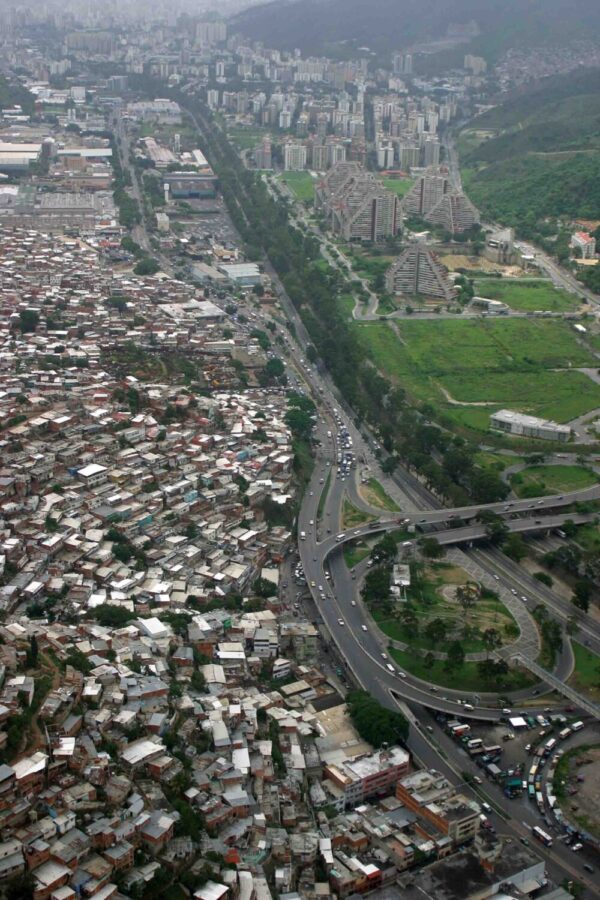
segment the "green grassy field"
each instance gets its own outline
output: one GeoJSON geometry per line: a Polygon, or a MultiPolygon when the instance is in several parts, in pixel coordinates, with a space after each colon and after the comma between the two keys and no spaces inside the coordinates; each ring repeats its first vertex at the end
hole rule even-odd
{"type": "Polygon", "coordinates": [[[298,201],[312,201],[314,196],[314,182],[309,172],[301,172],[291,171],[282,173],[282,179],[294,193],[298,201]]]}
{"type": "Polygon", "coordinates": [[[581,466],[546,465],[534,466],[515,474],[511,478],[511,485],[517,496],[527,498],[568,492],[582,489],[597,484],[598,478],[594,472],[581,466]]]}
{"type": "Polygon", "coordinates": [[[539,279],[531,280],[514,280],[487,278],[475,282],[475,291],[476,295],[503,302],[513,309],[521,311],[544,311],[565,312],[575,310],[580,306],[580,302],[576,296],[566,291],[555,289],[551,282],[539,279]]]}
{"type": "Polygon", "coordinates": [[[371,477],[366,485],[361,485],[359,491],[364,498],[373,506],[379,507],[384,510],[391,512],[399,512],[400,508],[386,492],[380,482],[371,477]]]}
{"type": "Polygon", "coordinates": [[[577,690],[597,702],[600,701],[600,657],[576,641],[572,642],[575,661],[575,670],[568,683],[577,690]]]}
{"type": "Polygon", "coordinates": [[[243,150],[252,149],[259,144],[264,137],[270,136],[270,131],[256,127],[247,127],[239,126],[229,126],[227,130],[229,139],[237,146],[239,150],[243,150]]]}
{"type": "Polygon", "coordinates": [[[350,569],[354,567],[369,555],[370,551],[369,547],[352,544],[346,544],[343,551],[344,559],[346,566],[350,569]]]}
{"type": "Polygon", "coordinates": [[[578,344],[572,328],[562,321],[517,319],[420,321],[408,319],[397,323],[401,341],[386,322],[356,324],[362,344],[379,369],[403,387],[414,399],[432,403],[450,423],[481,431],[488,431],[490,413],[504,407],[564,422],[600,406],[600,386],[582,373],[568,370],[570,366],[594,366],[595,362],[590,352],[578,344]]]}
{"type": "Polygon", "coordinates": [[[346,529],[358,526],[366,523],[372,521],[375,517],[357,508],[345,497],[343,504],[342,513],[342,528],[346,529]]]}
{"type": "Polygon", "coordinates": [[[575,540],[584,550],[596,553],[600,551],[600,528],[591,522],[590,524],[580,526],[577,530],[577,532],[575,540]]]}
{"type": "MultiPolygon", "coordinates": [[[[428,682],[450,689],[480,692],[484,689],[477,667],[476,663],[465,662],[459,670],[450,674],[445,670],[443,661],[436,660],[431,668],[424,665],[423,658],[411,652],[389,648],[389,654],[402,669],[428,682]]],[[[524,689],[533,685],[537,682],[529,673],[518,670],[510,670],[510,681],[508,685],[502,688],[501,693],[508,691],[524,689]]],[[[487,690],[493,692],[493,687],[487,690]]]]}
{"type": "Polygon", "coordinates": [[[397,196],[401,198],[405,196],[413,185],[412,179],[403,179],[391,177],[386,177],[382,179],[385,187],[389,190],[394,192],[397,196]]]}

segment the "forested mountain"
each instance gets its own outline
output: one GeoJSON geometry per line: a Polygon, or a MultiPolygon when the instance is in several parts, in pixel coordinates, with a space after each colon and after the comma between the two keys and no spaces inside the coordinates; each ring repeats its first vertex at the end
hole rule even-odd
{"type": "Polygon", "coordinates": [[[593,0],[504,0],[500,3],[495,0],[277,0],[249,9],[232,19],[231,25],[253,39],[263,41],[265,45],[288,49],[298,47],[305,53],[315,54],[329,52],[347,42],[357,46],[365,45],[378,52],[409,46],[413,42],[446,34],[449,26],[475,21],[482,33],[473,41],[473,49],[492,56],[511,46],[538,45],[542,43],[563,44],[575,38],[589,38],[600,33],[600,4],[593,0]]]}
{"type": "Polygon", "coordinates": [[[531,226],[545,218],[573,217],[600,218],[600,70],[585,70],[544,80],[541,85],[520,97],[508,99],[505,103],[472,121],[461,137],[461,163],[465,170],[465,182],[470,196],[487,214],[513,224],[527,223],[531,226]]]}

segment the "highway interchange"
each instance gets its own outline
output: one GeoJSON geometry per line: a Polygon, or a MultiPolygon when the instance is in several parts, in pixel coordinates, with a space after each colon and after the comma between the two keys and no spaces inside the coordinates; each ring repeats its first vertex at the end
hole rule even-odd
{"type": "MultiPolygon", "coordinates": [[[[323,366],[309,366],[305,360],[309,337],[269,260],[264,258],[264,269],[271,277],[289,323],[293,324],[296,341],[290,340],[284,327],[277,329],[287,348],[289,386],[306,391],[317,404],[318,414],[314,438],[320,443],[313,474],[304,496],[297,523],[298,532],[306,531],[306,539],[299,542],[299,551],[308,585],[315,581],[312,598],[350,677],[384,705],[400,707],[412,723],[407,747],[418,764],[439,771],[470,796],[493,803],[492,822],[505,837],[513,841],[530,839],[532,827],[541,821],[535,808],[526,801],[507,801],[498,785],[488,782],[480,788],[464,781],[464,773],[478,771],[463,749],[438,728],[431,735],[428,710],[436,708],[464,718],[466,714],[492,725],[502,712],[486,696],[468,698],[475,710],[469,711],[457,702],[466,696],[449,688],[434,690],[408,675],[404,678],[388,671],[383,640],[363,608],[356,589],[360,582],[360,567],[353,580],[334,536],[339,532],[343,497],[347,494],[356,506],[360,502],[354,482],[333,476],[319,510],[321,495],[327,485],[327,472],[333,470],[337,459],[335,436],[337,431],[336,410],[350,432],[355,455],[370,467],[371,474],[385,485],[387,480],[373,452],[375,439],[363,425],[361,433],[353,424],[354,417],[323,366]],[[328,598],[321,600],[320,584],[328,598]],[[334,441],[330,441],[326,432],[331,431],[334,441]]],[[[493,547],[468,547],[450,552],[460,554],[461,563],[468,570],[501,585],[499,592],[526,593],[532,606],[542,603],[565,624],[572,612],[569,605],[493,547]]],[[[399,467],[394,476],[396,493],[401,497],[402,517],[422,528],[451,524],[451,516],[467,521],[477,515],[480,506],[447,511],[413,474],[399,467]]],[[[572,878],[586,888],[586,896],[600,897],[600,889],[582,867],[582,862],[558,837],[551,848],[535,845],[535,852],[544,858],[550,878],[558,884],[572,878]]],[[[600,498],[600,485],[578,496],[543,498],[541,502],[517,501],[506,511],[507,503],[491,506],[502,515],[520,513],[538,518],[551,511],[556,522],[558,510],[574,500],[600,498]]],[[[580,632],[594,652],[600,652],[599,626],[588,616],[582,614],[580,632]]],[[[519,709],[515,699],[513,713],[519,709]]]]}
{"type": "MultiPolygon", "coordinates": [[[[529,839],[532,827],[540,823],[539,813],[528,802],[508,801],[498,786],[487,782],[481,789],[463,782],[463,773],[478,771],[462,749],[438,728],[433,737],[425,726],[430,720],[428,710],[435,709],[493,724],[502,713],[486,694],[467,698],[475,708],[470,712],[457,702],[467,695],[449,688],[435,690],[406,673],[405,678],[388,671],[387,664],[397,665],[381,655],[386,652],[385,640],[366,613],[358,595],[360,567],[356,568],[356,580],[346,566],[341,546],[334,539],[341,530],[341,513],[345,495],[357,506],[360,502],[353,469],[346,481],[336,477],[337,449],[337,416],[342,418],[353,441],[352,451],[384,485],[390,480],[380,470],[374,450],[375,437],[355,427],[352,415],[322,365],[310,366],[306,360],[306,347],[310,341],[302,323],[269,262],[264,265],[277,287],[281,304],[294,327],[297,343],[286,338],[289,386],[309,393],[319,409],[313,438],[318,442],[314,471],[304,495],[297,523],[298,533],[305,530],[306,538],[298,543],[300,557],[316,608],[350,677],[384,705],[400,708],[412,722],[408,746],[416,762],[443,773],[466,793],[492,802],[497,813],[491,817],[499,831],[513,840],[529,839]],[[328,599],[322,600],[319,587],[323,587],[328,599]]],[[[476,546],[458,551],[469,566],[509,592],[527,593],[531,606],[541,603],[564,622],[572,614],[571,606],[493,547],[476,546]]],[[[474,518],[482,507],[474,506],[458,510],[445,510],[413,474],[401,468],[394,475],[395,486],[402,499],[402,512],[393,518],[408,519],[419,527],[437,527],[459,519],[464,522],[474,518]]],[[[600,897],[600,890],[582,868],[581,861],[558,839],[550,849],[539,845],[534,848],[545,859],[550,877],[558,883],[573,878],[586,887],[586,896],[600,897]]],[[[576,500],[600,498],[599,485],[575,495],[512,502],[491,505],[499,514],[541,516],[561,509],[576,500]]],[[[581,633],[593,651],[600,652],[600,636],[597,624],[589,616],[581,615],[581,633]]],[[[375,529],[354,527],[353,531],[376,533],[375,529]]],[[[385,523],[383,528],[398,527],[397,522],[385,523]]],[[[519,711],[514,697],[513,712],[519,711]]]]}

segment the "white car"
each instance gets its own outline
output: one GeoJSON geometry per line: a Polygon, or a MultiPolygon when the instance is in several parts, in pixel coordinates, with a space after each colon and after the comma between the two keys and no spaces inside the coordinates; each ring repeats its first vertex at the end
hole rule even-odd
{"type": "Polygon", "coordinates": [[[361,624],[361,630],[362,628],[363,632],[367,632],[368,630],[367,626],[363,624],[362,626],[361,624]]]}
{"type": "Polygon", "coordinates": [[[354,607],[356,606],[356,601],[354,600],[351,601],[351,606],[354,607]]]}
{"type": "Polygon", "coordinates": [[[344,626],[344,620],[340,618],[339,620],[338,618],[338,623],[340,626],[344,626]]]}

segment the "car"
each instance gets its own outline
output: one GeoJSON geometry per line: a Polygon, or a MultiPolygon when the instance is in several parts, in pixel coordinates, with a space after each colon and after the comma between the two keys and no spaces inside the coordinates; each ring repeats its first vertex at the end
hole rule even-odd
{"type": "Polygon", "coordinates": [[[320,484],[324,484],[324,480],[322,477],[319,482],[320,484]]]}
{"type": "Polygon", "coordinates": [[[322,585],[319,585],[318,588],[319,592],[323,593],[324,590],[322,585]]]}
{"type": "Polygon", "coordinates": [[[585,870],[590,873],[594,873],[594,867],[587,863],[586,862],[583,866],[584,870],[585,870]]]}
{"type": "Polygon", "coordinates": [[[500,581],[500,577],[496,574],[493,574],[493,578],[497,581],[500,581]]]}
{"type": "Polygon", "coordinates": [[[339,618],[338,621],[338,625],[343,626],[345,624],[343,619],[339,618]]]}
{"type": "Polygon", "coordinates": [[[438,688],[434,686],[430,686],[429,691],[433,693],[437,693],[438,692],[438,688]]]}
{"type": "Polygon", "coordinates": [[[316,587],[316,582],[313,580],[311,580],[310,585],[312,588],[316,587]]]}
{"type": "Polygon", "coordinates": [[[309,520],[309,525],[312,526],[314,525],[314,520],[312,519],[309,520]]]}
{"type": "Polygon", "coordinates": [[[527,603],[528,601],[528,599],[525,595],[521,596],[521,600],[522,602],[527,603]]]}
{"type": "Polygon", "coordinates": [[[516,589],[512,588],[511,589],[511,593],[515,596],[517,596],[518,593],[516,589]]]}
{"type": "Polygon", "coordinates": [[[492,813],[492,809],[490,805],[486,802],[484,800],[481,804],[481,806],[485,812],[489,814],[492,813]]]}
{"type": "Polygon", "coordinates": [[[473,780],[476,784],[480,785],[483,784],[483,781],[479,776],[475,775],[473,776],[473,780]]]}
{"type": "Polygon", "coordinates": [[[362,628],[363,632],[367,632],[368,630],[367,626],[363,624],[362,626],[361,624],[361,630],[362,628]]]}
{"type": "Polygon", "coordinates": [[[527,743],[529,744],[526,744],[524,749],[525,749],[526,752],[530,752],[532,747],[531,743],[527,743]]]}
{"type": "Polygon", "coordinates": [[[406,673],[400,670],[398,670],[397,674],[402,678],[407,678],[406,673]]]}
{"type": "Polygon", "coordinates": [[[386,653],[385,652],[381,652],[381,656],[384,660],[388,658],[386,653]]]}
{"type": "Polygon", "coordinates": [[[311,497],[314,496],[314,491],[310,491],[310,495],[311,497]]]}
{"type": "Polygon", "coordinates": [[[521,836],[520,841],[523,845],[528,847],[529,846],[529,842],[526,838],[522,837],[521,836]]]}
{"type": "Polygon", "coordinates": [[[351,600],[351,606],[354,607],[356,606],[356,602],[355,600],[351,600]]]}
{"type": "Polygon", "coordinates": [[[571,847],[572,851],[576,852],[580,851],[583,847],[582,843],[579,842],[574,844],[571,847]]]}

